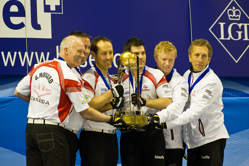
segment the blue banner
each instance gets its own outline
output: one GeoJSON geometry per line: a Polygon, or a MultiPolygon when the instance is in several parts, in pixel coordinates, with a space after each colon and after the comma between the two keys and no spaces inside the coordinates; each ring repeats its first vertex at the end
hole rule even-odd
{"type": "MultiPolygon", "coordinates": [[[[155,46],[161,41],[169,40],[176,46],[178,53],[175,66],[181,75],[190,67],[187,50],[192,39],[203,38],[208,39],[213,47],[214,53],[210,67],[216,71],[219,76],[249,76],[249,72],[245,69],[249,64],[248,46],[249,48],[248,26],[249,0],[211,0],[207,1],[189,0],[162,1],[140,0],[112,1],[108,0],[98,1],[87,0],[74,2],[70,1],[56,0],[52,1],[44,0],[39,1],[35,0],[0,0],[0,42],[1,46],[0,51],[0,75],[20,75],[27,74],[34,64],[53,59],[59,57],[59,46],[62,39],[73,31],[79,30],[89,34],[93,37],[100,36],[104,36],[112,40],[114,48],[114,61],[110,73],[116,73],[117,69],[116,61],[122,52],[124,43],[131,37],[136,36],[142,39],[145,44],[147,56],[147,65],[152,67],[156,66],[153,55],[155,46]]],[[[81,65],[84,71],[94,64],[94,59],[90,56],[85,64],[81,65]]]]}
{"type": "MultiPolygon", "coordinates": [[[[189,20],[188,1],[148,1],[140,0],[134,1],[130,0],[124,1],[93,1],[91,0],[77,1],[77,5],[71,1],[25,0],[15,1],[1,0],[0,5],[0,10],[1,14],[0,25],[1,29],[0,34],[0,43],[5,46],[1,48],[0,75],[26,74],[31,69],[34,64],[49,60],[59,56],[59,45],[62,39],[73,31],[80,30],[94,37],[99,36],[104,36],[112,40],[114,48],[114,62],[110,73],[116,73],[117,67],[116,61],[122,52],[124,43],[131,37],[136,36],[142,39],[145,43],[147,54],[147,62],[149,66],[156,66],[153,55],[154,48],[156,44],[163,40],[169,40],[174,43],[179,50],[178,53],[180,59],[188,63],[186,51],[190,42],[189,31],[189,20]]],[[[183,64],[179,61],[179,70],[183,72],[190,66],[186,63],[183,64]]],[[[83,66],[85,68],[89,68],[94,62],[91,56],[83,66]]]]}

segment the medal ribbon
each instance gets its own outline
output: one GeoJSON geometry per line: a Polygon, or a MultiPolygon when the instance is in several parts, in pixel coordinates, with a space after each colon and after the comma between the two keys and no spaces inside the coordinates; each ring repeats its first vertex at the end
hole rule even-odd
{"type": "Polygon", "coordinates": [[[189,91],[189,95],[193,89],[198,82],[210,71],[209,66],[198,78],[191,87],[191,85],[190,84],[192,71],[189,75],[188,77],[189,91]]]}
{"type": "Polygon", "coordinates": [[[65,61],[62,57],[57,58],[60,60],[65,61]]]}
{"type": "Polygon", "coordinates": [[[108,73],[107,76],[109,81],[110,87],[108,84],[105,78],[102,73],[95,64],[94,66],[96,71],[100,76],[104,82],[106,86],[108,89],[109,91],[111,84],[110,77],[108,73]]]}
{"type": "Polygon", "coordinates": [[[169,82],[169,81],[172,76],[174,72],[174,69],[171,70],[171,71],[166,77],[167,82],[169,82]]]}
{"type": "MultiPolygon", "coordinates": [[[[61,57],[60,57],[57,59],[64,61],[66,61],[61,57]]],[[[69,68],[70,68],[67,63],[66,63],[69,68]]]]}
{"type": "MultiPolygon", "coordinates": [[[[140,81],[140,94],[141,96],[141,92],[142,86],[143,76],[145,72],[145,66],[144,69],[143,69],[140,81]]],[[[129,76],[131,84],[132,88],[133,86],[133,78],[131,73],[129,70],[129,76]]],[[[136,93],[137,91],[137,87],[135,87],[136,89],[136,93]]],[[[139,77],[138,78],[139,80],[139,77]]]]}

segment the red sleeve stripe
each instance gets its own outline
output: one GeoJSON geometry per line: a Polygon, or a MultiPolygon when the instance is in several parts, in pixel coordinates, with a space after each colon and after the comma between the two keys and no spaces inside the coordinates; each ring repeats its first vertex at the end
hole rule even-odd
{"type": "Polygon", "coordinates": [[[59,62],[53,61],[57,63],[57,70],[58,74],[61,87],[65,92],[65,87],[64,76],[62,71],[61,64],[59,62]]]}
{"type": "Polygon", "coordinates": [[[72,104],[68,97],[63,89],[61,89],[60,99],[58,107],[58,113],[60,121],[63,122],[67,116],[70,110],[72,104]]]}
{"type": "Polygon", "coordinates": [[[77,81],[65,79],[64,81],[65,85],[65,92],[69,93],[76,92],[81,92],[81,87],[82,87],[80,83],[77,81]]]}
{"type": "MultiPolygon", "coordinates": [[[[55,61],[50,62],[52,61],[46,61],[48,62],[44,62],[36,66],[37,67],[33,66],[33,67],[29,73],[30,76],[32,77],[36,70],[41,67],[43,66],[47,66],[51,63],[55,61]]],[[[58,62],[57,61],[57,63],[58,63],[58,62]]]]}
{"type": "Polygon", "coordinates": [[[85,80],[84,81],[84,85],[85,89],[89,90],[90,91],[94,94],[95,94],[95,92],[91,85],[85,80]]]}
{"type": "MultiPolygon", "coordinates": [[[[31,84],[32,78],[34,73],[34,65],[29,73],[30,77],[30,86],[31,84]]],[[[31,85],[30,87],[30,93],[31,91],[31,85]]]]}
{"type": "Polygon", "coordinates": [[[124,74],[123,77],[123,83],[129,76],[127,74],[124,74]]]}
{"type": "MultiPolygon", "coordinates": [[[[58,113],[60,121],[63,122],[68,115],[70,111],[72,104],[72,103],[66,94],[67,88],[68,86],[72,86],[72,85],[67,84],[68,80],[65,80],[61,66],[60,62],[54,61],[51,63],[47,65],[52,68],[53,68],[57,71],[61,88],[60,100],[59,102],[58,109],[58,113]]],[[[78,81],[77,84],[75,85],[78,85],[78,81]]],[[[72,81],[71,79],[70,81],[72,81]]]]}
{"type": "Polygon", "coordinates": [[[166,84],[167,82],[166,78],[163,76],[156,86],[156,89],[163,84],[166,84]]]}
{"type": "Polygon", "coordinates": [[[98,81],[99,74],[95,71],[94,70],[95,78],[95,84],[94,91],[96,89],[98,81]]]}
{"type": "Polygon", "coordinates": [[[156,79],[153,74],[149,72],[146,70],[146,73],[145,71],[144,76],[151,80],[151,81],[154,85],[156,88],[156,79]]]}
{"type": "Polygon", "coordinates": [[[112,76],[110,76],[111,81],[115,84],[116,84],[116,82],[112,76]]]}
{"type": "Polygon", "coordinates": [[[60,62],[54,61],[52,63],[48,65],[50,67],[56,69],[57,72],[59,77],[59,81],[61,86],[61,90],[60,99],[58,107],[58,113],[60,121],[63,122],[68,115],[70,111],[72,104],[72,103],[66,94],[67,91],[69,91],[68,87],[72,86],[73,87],[72,83],[74,82],[76,83],[74,83],[77,87],[78,83],[77,81],[69,80],[65,80],[61,66],[60,62]]]}

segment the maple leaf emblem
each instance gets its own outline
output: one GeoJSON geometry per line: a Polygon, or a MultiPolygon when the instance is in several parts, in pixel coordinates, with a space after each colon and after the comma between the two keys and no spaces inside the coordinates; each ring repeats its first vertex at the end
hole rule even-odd
{"type": "Polygon", "coordinates": [[[35,93],[36,93],[38,97],[41,97],[46,95],[50,95],[52,90],[46,88],[46,85],[40,84],[36,85],[34,85],[34,89],[33,89],[35,93]]]}

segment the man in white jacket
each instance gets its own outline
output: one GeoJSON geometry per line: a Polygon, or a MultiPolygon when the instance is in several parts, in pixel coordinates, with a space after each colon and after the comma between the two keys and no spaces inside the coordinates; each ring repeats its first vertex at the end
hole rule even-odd
{"type": "MultiPolygon", "coordinates": [[[[75,140],[68,136],[68,131],[74,133],[74,130],[68,125],[71,123],[70,118],[70,114],[73,109],[77,112],[84,118],[100,122],[107,122],[112,125],[115,125],[117,120],[112,116],[105,115],[90,107],[89,107],[88,103],[91,99],[87,96],[83,86],[71,69],[82,64],[85,58],[85,46],[81,39],[75,36],[68,36],[61,41],[60,48],[60,58],[38,64],[34,66],[27,76],[24,77],[19,83],[15,90],[14,95],[29,103],[28,118],[28,122],[26,128],[26,151],[27,165],[45,165],[50,166],[63,165],[68,166],[72,163],[70,142],[75,140]]],[[[76,119],[75,123],[79,123],[76,119]]]]}
{"type": "MultiPolygon", "coordinates": [[[[185,72],[184,77],[188,82],[189,86],[189,100],[186,106],[186,110],[179,116],[176,119],[166,122],[167,129],[171,129],[178,126],[184,125],[183,134],[184,141],[187,145],[188,149],[188,166],[220,166],[223,164],[224,152],[226,141],[229,136],[226,128],[224,124],[224,114],[222,113],[223,105],[222,99],[223,87],[219,77],[209,67],[210,60],[213,52],[210,43],[206,40],[202,39],[198,39],[192,42],[188,50],[189,60],[193,65],[185,72]]],[[[160,118],[160,123],[164,123],[163,122],[160,118]]]]}
{"type": "MultiPolygon", "coordinates": [[[[154,52],[154,57],[157,64],[157,68],[161,70],[164,74],[166,78],[172,91],[172,98],[173,102],[164,110],[157,113],[161,121],[169,121],[179,116],[183,111],[183,109],[188,99],[188,85],[186,80],[173,68],[177,55],[177,51],[175,47],[171,42],[167,41],[162,41],[155,47],[154,52]]],[[[163,130],[165,142],[165,166],[182,166],[182,160],[184,152],[182,136],[182,126],[178,126],[173,129],[165,129],[163,130]]]]}
{"type": "Polygon", "coordinates": [[[138,106],[137,99],[137,93],[133,93],[140,91],[140,111],[153,115],[152,119],[150,120],[150,124],[144,127],[140,126],[132,130],[126,131],[122,131],[120,141],[121,161],[123,166],[164,166],[165,143],[162,129],[155,128],[153,125],[155,120],[158,124],[158,116],[154,117],[154,114],[165,108],[172,103],[171,99],[172,95],[171,91],[163,73],[159,70],[151,68],[145,65],[146,63],[146,55],[145,46],[142,40],[136,37],[133,37],[126,41],[123,50],[124,52],[128,51],[132,53],[139,58],[139,75],[136,73],[137,71],[133,69],[128,72],[126,69],[123,79],[124,90],[125,106],[130,105],[130,99],[132,99],[132,105],[130,106],[131,110],[135,110],[134,105],[138,106]],[[139,79],[140,88],[139,89],[133,84],[137,79],[139,79]]]}
{"type": "MultiPolygon", "coordinates": [[[[91,44],[91,54],[95,61],[95,65],[88,70],[82,75],[82,79],[84,83],[84,86],[88,95],[92,99],[88,105],[107,115],[114,115],[117,110],[115,110],[122,106],[122,102],[124,91],[122,84],[117,84],[108,71],[112,64],[113,60],[113,46],[111,40],[103,36],[99,36],[94,38],[91,44]],[[119,92],[115,95],[112,91],[113,87],[116,87],[116,92],[119,92]],[[120,104],[116,101],[121,101],[120,104]]],[[[118,143],[116,133],[116,128],[108,123],[100,123],[92,121],[88,119],[84,119],[82,130],[80,136],[80,145],[81,165],[93,166],[97,165],[108,166],[116,166],[118,161],[118,143]]]]}

